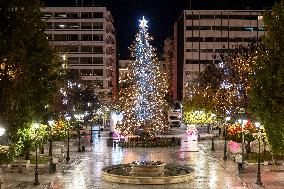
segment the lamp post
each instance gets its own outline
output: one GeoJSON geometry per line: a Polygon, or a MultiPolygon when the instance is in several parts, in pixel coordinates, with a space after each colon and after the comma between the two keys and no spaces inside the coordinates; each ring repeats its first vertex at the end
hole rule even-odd
{"type": "Polygon", "coordinates": [[[227,160],[228,156],[227,158],[227,123],[231,118],[230,117],[226,117],[225,119],[226,123],[225,121],[224,137],[225,138],[224,143],[224,154],[223,159],[226,160],[227,160]]]}
{"type": "Polygon", "coordinates": [[[100,132],[102,124],[103,119],[102,121],[102,115],[100,115],[99,129],[98,133],[98,137],[100,137],[100,132]]]}
{"type": "Polygon", "coordinates": [[[247,121],[248,120],[242,120],[242,158],[240,170],[245,170],[244,165],[244,126],[246,125],[247,121]]]}
{"type": "MultiPolygon", "coordinates": [[[[0,137],[2,137],[5,133],[5,129],[1,127],[0,128],[0,137]]],[[[0,189],[1,189],[1,184],[2,182],[0,177],[0,179],[0,189]]]]}
{"type": "Polygon", "coordinates": [[[53,173],[54,172],[53,168],[53,164],[52,149],[52,126],[54,125],[54,121],[53,120],[49,120],[48,122],[50,129],[50,136],[49,141],[50,145],[49,149],[50,163],[50,173],[53,173]]]}
{"type": "MultiPolygon", "coordinates": [[[[82,152],[81,147],[81,136],[80,129],[80,125],[79,123],[77,127],[78,139],[78,152],[82,152]]],[[[76,119],[78,119],[79,121],[83,121],[82,120],[84,116],[83,114],[76,114],[74,115],[76,119]]]]}
{"type": "MultiPolygon", "coordinates": [[[[35,169],[35,180],[34,185],[38,185],[40,184],[38,178],[39,173],[38,172],[38,155],[37,151],[38,149],[37,140],[36,141],[36,154],[35,158],[36,162],[35,169]]],[[[35,130],[36,138],[37,138],[37,132],[40,126],[38,123],[34,123],[33,126],[35,130]]]]}
{"type": "Polygon", "coordinates": [[[256,123],[255,124],[255,125],[258,129],[258,149],[259,147],[258,156],[258,168],[257,175],[256,184],[261,186],[262,185],[261,178],[260,162],[260,135],[261,137],[260,128],[260,123],[258,122],[256,123]]]}
{"type": "Polygon", "coordinates": [[[70,116],[65,116],[65,118],[67,121],[67,129],[68,127],[67,136],[67,150],[66,161],[69,162],[70,158],[70,131],[69,122],[71,118],[70,116]]]}
{"type": "Polygon", "coordinates": [[[211,151],[215,151],[214,140],[213,127],[211,125],[211,129],[212,139],[211,137],[212,140],[211,151]]]}
{"type": "Polygon", "coordinates": [[[92,136],[93,129],[93,125],[91,124],[90,138],[90,143],[93,143],[93,134],[92,136]]]}

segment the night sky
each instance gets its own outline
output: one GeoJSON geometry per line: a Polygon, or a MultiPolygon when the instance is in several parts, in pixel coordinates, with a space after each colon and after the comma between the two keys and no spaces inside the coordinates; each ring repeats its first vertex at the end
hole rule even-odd
{"type": "Polygon", "coordinates": [[[244,9],[249,6],[252,9],[260,9],[272,7],[276,0],[190,0],[179,0],[77,0],[45,0],[45,6],[71,6],[78,5],[82,5],[82,1],[84,2],[84,6],[95,4],[94,5],[106,6],[111,12],[114,17],[117,40],[117,44],[119,56],[119,59],[128,59],[130,54],[128,48],[131,44],[138,30],[139,20],[144,16],[148,20],[149,32],[154,38],[152,45],[158,49],[158,56],[161,56],[163,48],[164,40],[168,37],[172,36],[174,23],[178,19],[182,12],[182,10],[188,9],[190,6],[194,9],[244,9]]]}

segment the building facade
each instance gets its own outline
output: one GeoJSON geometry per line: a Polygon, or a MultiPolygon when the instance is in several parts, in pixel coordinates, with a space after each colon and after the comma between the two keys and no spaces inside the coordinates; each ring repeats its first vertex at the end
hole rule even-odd
{"type": "Polygon", "coordinates": [[[174,44],[174,40],[169,38],[164,41],[164,57],[165,66],[164,70],[166,74],[167,80],[169,87],[169,94],[172,99],[173,99],[173,68],[172,64],[173,60],[174,44]]]}
{"type": "Polygon", "coordinates": [[[246,45],[259,39],[264,33],[264,26],[262,16],[263,11],[259,10],[184,10],[175,25],[174,30],[174,50],[175,48],[173,63],[173,67],[174,73],[173,77],[174,95],[175,100],[182,100],[183,98],[185,84],[197,76],[203,69],[203,65],[210,63],[219,63],[223,53],[240,45],[246,45]]]}
{"type": "Polygon", "coordinates": [[[47,7],[42,10],[42,19],[46,21],[48,28],[46,31],[47,37],[51,40],[51,44],[61,53],[67,56],[68,68],[71,69],[72,73],[79,76],[84,81],[87,83],[91,83],[94,87],[95,92],[104,93],[105,98],[113,98],[116,94],[118,79],[118,69],[116,55],[116,41],[115,30],[113,24],[113,19],[111,14],[106,7],[47,7]]]}

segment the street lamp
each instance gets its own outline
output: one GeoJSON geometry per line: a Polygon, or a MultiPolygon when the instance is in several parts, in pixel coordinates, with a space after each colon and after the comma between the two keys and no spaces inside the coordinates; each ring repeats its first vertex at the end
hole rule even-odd
{"type": "Polygon", "coordinates": [[[228,121],[232,118],[230,117],[226,117],[225,119],[226,123],[225,121],[224,137],[225,138],[224,143],[224,154],[223,159],[226,160],[227,160],[228,156],[227,158],[227,125],[228,121]]]}
{"type": "MultiPolygon", "coordinates": [[[[38,185],[40,184],[38,178],[39,173],[38,172],[38,158],[37,147],[38,149],[37,143],[37,139],[36,141],[36,155],[35,160],[36,158],[35,173],[35,180],[34,185],[38,185]]],[[[34,123],[33,126],[35,130],[36,138],[37,138],[37,132],[40,126],[38,123],[34,123]]]]}
{"type": "Polygon", "coordinates": [[[67,150],[66,161],[68,162],[70,159],[70,152],[69,147],[70,149],[70,143],[69,145],[70,141],[70,131],[69,122],[71,118],[70,116],[65,116],[65,118],[67,121],[67,130],[68,128],[67,135],[67,150]]]}
{"type": "Polygon", "coordinates": [[[260,135],[261,137],[260,128],[260,123],[258,122],[256,122],[255,125],[258,129],[258,149],[259,147],[258,156],[258,168],[257,175],[256,184],[261,186],[262,185],[261,178],[260,163],[260,135]]]}
{"type": "Polygon", "coordinates": [[[53,164],[52,149],[52,126],[54,125],[54,121],[53,120],[49,120],[48,122],[50,129],[50,136],[49,141],[50,145],[49,149],[50,163],[50,173],[53,173],[54,169],[53,171],[53,164]]]}
{"type": "Polygon", "coordinates": [[[5,133],[5,128],[0,127],[0,137],[4,135],[5,133]]]}

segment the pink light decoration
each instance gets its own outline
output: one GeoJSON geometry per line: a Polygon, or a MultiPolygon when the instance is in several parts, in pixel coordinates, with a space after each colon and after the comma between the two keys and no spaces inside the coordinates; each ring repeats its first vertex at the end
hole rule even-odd
{"type": "Polygon", "coordinates": [[[241,153],[242,147],[241,149],[241,144],[238,143],[234,141],[229,141],[228,144],[229,144],[229,148],[231,152],[231,153],[236,154],[237,153],[241,153]]]}

